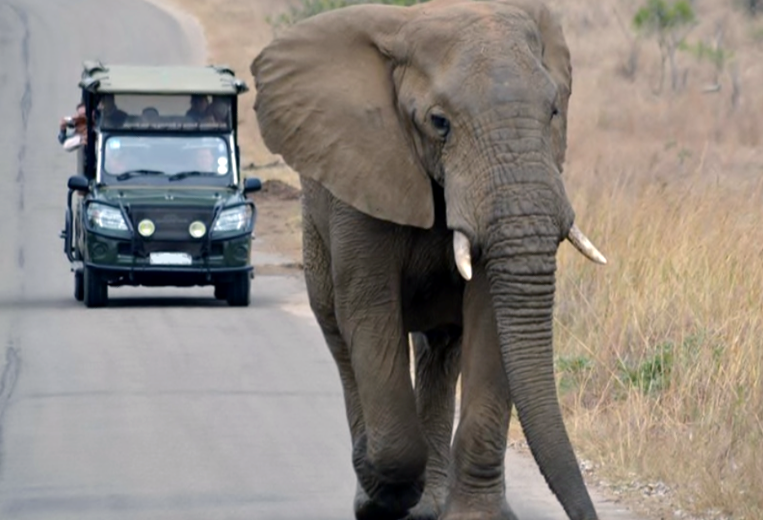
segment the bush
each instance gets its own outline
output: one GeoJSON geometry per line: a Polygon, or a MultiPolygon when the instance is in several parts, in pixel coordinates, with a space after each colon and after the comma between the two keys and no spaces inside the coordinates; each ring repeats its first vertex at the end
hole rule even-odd
{"type": "Polygon", "coordinates": [[[662,92],[666,62],[669,66],[671,75],[671,87],[673,91],[679,90],[679,73],[675,58],[675,53],[696,21],[696,16],[690,3],[686,0],[677,0],[670,4],[663,0],[648,0],[646,4],[638,10],[633,20],[636,30],[655,37],[659,46],[662,56],[662,74],[658,88],[658,92],[662,92]]]}
{"type": "Polygon", "coordinates": [[[359,0],[301,0],[299,4],[291,6],[288,13],[281,14],[275,19],[268,19],[268,23],[276,29],[292,25],[302,20],[320,13],[352,5],[372,3],[389,5],[408,6],[420,3],[424,3],[427,0],[371,0],[367,1],[359,0]]]}

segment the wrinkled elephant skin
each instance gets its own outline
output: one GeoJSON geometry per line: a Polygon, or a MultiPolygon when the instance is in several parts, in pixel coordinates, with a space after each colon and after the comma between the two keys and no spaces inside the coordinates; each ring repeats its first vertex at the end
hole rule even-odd
{"type": "Polygon", "coordinates": [[[280,35],[256,57],[251,66],[257,89],[256,113],[266,145],[299,172],[302,184],[304,268],[311,306],[340,372],[353,446],[352,460],[358,480],[354,514],[361,519],[514,519],[505,497],[503,462],[511,407],[515,405],[534,457],[547,482],[571,520],[597,519],[562,420],[554,383],[552,329],[557,248],[565,238],[594,262],[607,262],[578,228],[561,179],[566,147],[567,111],[572,82],[569,52],[560,26],[544,4],[527,0],[501,1],[434,0],[411,7],[362,5],[339,9],[306,19],[280,35]],[[457,374],[462,376],[461,420],[451,447],[457,374]],[[414,387],[409,374],[409,333],[413,333],[416,374],[414,387]]]}

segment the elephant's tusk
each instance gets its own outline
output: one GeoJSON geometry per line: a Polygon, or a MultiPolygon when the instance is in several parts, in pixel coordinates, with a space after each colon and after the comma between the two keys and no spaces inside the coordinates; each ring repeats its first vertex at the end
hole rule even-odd
{"type": "Polygon", "coordinates": [[[471,248],[469,240],[461,231],[455,231],[453,238],[453,245],[456,264],[460,274],[465,280],[469,281],[472,277],[471,248]]]}
{"type": "Polygon", "coordinates": [[[606,259],[576,225],[573,225],[568,234],[567,239],[588,259],[596,263],[603,264],[608,264],[606,259]]]}

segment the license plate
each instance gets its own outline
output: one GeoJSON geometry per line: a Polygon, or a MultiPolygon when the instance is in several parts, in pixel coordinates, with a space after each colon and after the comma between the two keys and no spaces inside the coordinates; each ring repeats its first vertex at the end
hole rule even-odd
{"type": "Polygon", "coordinates": [[[150,265],[192,265],[192,258],[188,253],[170,252],[155,252],[150,254],[149,259],[150,265]]]}

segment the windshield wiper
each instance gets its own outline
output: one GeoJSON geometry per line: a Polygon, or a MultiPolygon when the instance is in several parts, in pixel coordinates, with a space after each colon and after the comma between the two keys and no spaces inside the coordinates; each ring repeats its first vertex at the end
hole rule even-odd
{"type": "Polygon", "coordinates": [[[169,181],[181,180],[182,179],[193,176],[218,176],[219,174],[215,172],[208,171],[192,170],[187,171],[183,171],[173,174],[168,177],[169,181]]]}
{"type": "Polygon", "coordinates": [[[128,179],[136,176],[147,175],[165,175],[164,171],[145,169],[136,169],[134,170],[130,170],[116,176],[116,179],[120,181],[128,179]]]}

